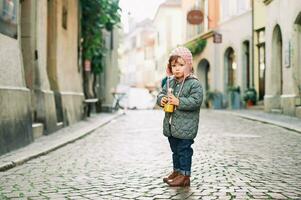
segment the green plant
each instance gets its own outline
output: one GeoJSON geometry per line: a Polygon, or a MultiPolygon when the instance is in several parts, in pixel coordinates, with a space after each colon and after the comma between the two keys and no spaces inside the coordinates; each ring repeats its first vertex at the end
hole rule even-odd
{"type": "Polygon", "coordinates": [[[191,51],[192,55],[196,55],[201,53],[204,49],[206,47],[207,41],[203,39],[199,38],[200,39],[197,39],[187,44],[186,47],[191,51]]]}
{"type": "Polygon", "coordinates": [[[214,100],[214,99],[216,96],[216,92],[214,91],[209,90],[205,92],[207,93],[206,94],[205,101],[210,101],[214,100]]]}
{"type": "Polygon", "coordinates": [[[99,74],[102,70],[103,66],[102,65],[102,59],[106,53],[106,49],[104,45],[104,41],[102,31],[103,29],[107,29],[108,31],[112,30],[114,25],[118,24],[120,21],[120,15],[119,11],[121,10],[119,6],[119,0],[80,0],[82,12],[81,25],[83,42],[82,47],[83,45],[83,60],[92,60],[92,69],[95,74],[99,74]]]}
{"type": "Polygon", "coordinates": [[[238,86],[228,86],[227,91],[229,92],[227,93],[231,93],[235,92],[240,93],[240,87],[238,86]]]}
{"type": "Polygon", "coordinates": [[[207,107],[211,107],[212,102],[219,97],[220,94],[221,96],[221,92],[220,92],[216,90],[212,91],[213,90],[207,90],[206,93],[205,99],[205,103],[207,107]]]}
{"type": "Polygon", "coordinates": [[[257,93],[255,89],[253,88],[249,88],[245,90],[243,96],[243,100],[246,102],[250,101],[254,104],[256,104],[257,98],[257,93]]]}
{"type": "Polygon", "coordinates": [[[238,86],[228,86],[227,92],[228,94],[228,98],[229,108],[232,109],[239,109],[240,107],[240,87],[238,86]]]}

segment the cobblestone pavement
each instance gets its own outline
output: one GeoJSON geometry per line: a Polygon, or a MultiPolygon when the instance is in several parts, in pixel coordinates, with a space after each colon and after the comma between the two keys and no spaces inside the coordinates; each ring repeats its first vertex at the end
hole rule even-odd
{"type": "Polygon", "coordinates": [[[161,124],[163,115],[162,111],[155,111],[133,111],[103,127],[86,137],[51,153],[28,162],[5,172],[0,172],[0,199],[155,199],[301,199],[301,135],[281,128],[236,117],[231,114],[202,110],[199,133],[193,146],[194,150],[191,188],[171,188],[162,182],[162,178],[172,170],[171,155],[167,140],[162,134],[161,124]]]}

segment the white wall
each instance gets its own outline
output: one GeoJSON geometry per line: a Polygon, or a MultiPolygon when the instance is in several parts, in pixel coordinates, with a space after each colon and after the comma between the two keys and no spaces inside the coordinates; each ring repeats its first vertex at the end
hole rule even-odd
{"type": "MultiPolygon", "coordinates": [[[[236,72],[236,86],[240,86],[242,92],[245,88],[245,84],[246,78],[244,77],[245,71],[243,68],[243,41],[249,41],[250,43],[250,49],[252,47],[252,15],[251,10],[245,13],[236,17],[230,19],[221,23],[217,31],[222,34],[222,43],[218,45],[218,58],[217,62],[218,74],[215,81],[217,85],[218,90],[223,91],[221,92],[226,92],[227,88],[225,84],[226,80],[224,74],[226,73],[225,69],[224,58],[226,50],[230,47],[233,48],[236,56],[237,69],[236,72]]],[[[252,62],[252,52],[249,48],[250,56],[250,62],[252,62]]],[[[249,64],[252,66],[252,63],[249,64]]]]}

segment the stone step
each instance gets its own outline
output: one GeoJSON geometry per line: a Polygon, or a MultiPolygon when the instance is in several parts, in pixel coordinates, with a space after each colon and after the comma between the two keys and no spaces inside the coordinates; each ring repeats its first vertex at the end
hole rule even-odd
{"type": "Polygon", "coordinates": [[[301,118],[301,106],[297,106],[296,109],[296,117],[301,118]]]}
{"type": "Polygon", "coordinates": [[[257,101],[257,105],[260,106],[264,106],[264,101],[262,99],[261,101],[257,101]]]}
{"type": "Polygon", "coordinates": [[[282,109],[271,109],[271,113],[278,114],[282,114],[283,113],[282,109]]]}
{"type": "Polygon", "coordinates": [[[33,125],[32,123],[33,135],[34,139],[36,139],[42,136],[44,132],[44,125],[41,123],[34,123],[33,125]]]}
{"type": "Polygon", "coordinates": [[[63,122],[57,122],[57,128],[60,129],[64,127],[64,126],[63,122]]]}
{"type": "Polygon", "coordinates": [[[264,110],[264,105],[255,105],[250,107],[247,109],[254,110],[264,110]]]}

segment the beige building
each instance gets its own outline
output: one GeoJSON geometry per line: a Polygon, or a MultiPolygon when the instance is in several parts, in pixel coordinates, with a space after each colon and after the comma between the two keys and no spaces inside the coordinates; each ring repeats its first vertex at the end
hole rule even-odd
{"type": "Polygon", "coordinates": [[[97,96],[101,103],[100,111],[111,112],[114,100],[114,96],[112,92],[116,88],[120,81],[120,79],[119,60],[118,50],[120,41],[119,42],[120,36],[120,29],[113,27],[112,31],[103,30],[104,42],[107,50],[103,62],[104,67],[102,72],[98,78],[96,86],[97,96]]]}
{"type": "Polygon", "coordinates": [[[123,43],[120,49],[120,54],[122,58],[120,64],[121,76],[120,83],[124,85],[139,87],[144,87],[153,88],[156,83],[156,66],[154,60],[154,44],[156,36],[156,32],[152,24],[152,20],[146,19],[138,23],[132,23],[129,32],[125,35],[123,39],[123,43]]]}
{"type": "MultiPolygon", "coordinates": [[[[217,77],[215,77],[218,72],[217,65],[218,67],[218,59],[216,55],[218,54],[218,48],[219,44],[214,43],[213,37],[220,19],[220,4],[219,0],[201,0],[200,3],[200,11],[204,14],[204,19],[201,25],[201,33],[197,35],[193,38],[188,40],[185,45],[198,45],[202,41],[206,41],[206,44],[202,52],[198,53],[193,56],[193,64],[195,71],[196,76],[197,76],[203,85],[205,97],[207,91],[218,87],[218,83],[216,81],[217,77]]],[[[188,25],[191,26],[197,26],[195,25],[188,25]]]]}
{"type": "Polygon", "coordinates": [[[255,88],[258,93],[258,99],[259,101],[263,101],[265,93],[265,88],[266,88],[265,84],[266,72],[266,54],[265,33],[265,28],[267,20],[266,6],[262,0],[253,0],[253,55],[254,63],[253,61],[254,69],[254,84],[255,88]]]}
{"type": "Polygon", "coordinates": [[[2,154],[29,143],[33,141],[31,111],[30,104],[31,106],[31,92],[26,86],[24,75],[24,70],[23,66],[22,53],[20,46],[21,38],[20,31],[16,31],[21,27],[17,25],[20,24],[20,11],[18,1],[13,1],[13,9],[17,10],[13,16],[7,18],[3,17],[7,12],[2,0],[0,4],[4,7],[0,7],[1,30],[5,30],[7,26],[3,25],[11,18],[15,18],[15,25],[9,24],[11,31],[10,33],[1,31],[0,34],[0,108],[0,154],[2,154]]]}
{"type": "Polygon", "coordinates": [[[269,112],[277,112],[289,115],[301,117],[301,104],[300,100],[301,96],[301,30],[301,5],[299,0],[292,0],[288,1],[282,0],[264,0],[266,15],[265,33],[266,59],[266,76],[265,87],[266,85],[264,100],[265,110],[269,112]]]}
{"type": "Polygon", "coordinates": [[[158,74],[157,79],[158,86],[161,80],[165,75],[165,71],[168,57],[171,50],[179,45],[183,44],[186,40],[185,39],[185,35],[186,31],[183,26],[185,23],[186,19],[182,9],[182,4],[181,0],[167,0],[159,6],[154,18],[153,21],[154,26],[157,32],[157,36],[155,42],[155,55],[157,74],[158,74]]]}
{"type": "Polygon", "coordinates": [[[51,90],[53,91],[55,96],[56,110],[59,122],[63,121],[65,125],[71,124],[82,119],[82,108],[82,102],[84,98],[81,75],[81,70],[79,66],[78,46],[79,10],[79,1],[69,0],[50,0],[48,3],[48,49],[47,53],[48,57],[47,62],[47,71],[51,90]]]}
{"type": "Polygon", "coordinates": [[[204,32],[194,39],[188,42],[187,44],[196,42],[201,39],[207,41],[206,46],[200,54],[194,56],[194,65],[197,69],[195,70],[197,75],[203,84],[205,91],[216,91],[223,94],[223,106],[229,105],[228,98],[228,87],[239,87],[242,92],[247,88],[254,86],[252,67],[252,21],[251,0],[218,0],[216,1],[203,1],[205,18],[214,19],[211,21],[204,21],[204,32]]]}
{"type": "Polygon", "coordinates": [[[221,17],[219,25],[216,31],[222,35],[222,42],[218,46],[218,51],[216,55],[218,58],[217,64],[218,68],[217,67],[218,76],[215,78],[216,88],[226,95],[228,87],[235,87],[239,86],[242,92],[246,89],[254,85],[254,79],[252,71],[252,54],[251,50],[252,44],[252,21],[251,0],[236,0],[238,1],[221,0],[221,17]]]}
{"type": "Polygon", "coordinates": [[[2,0],[0,2],[0,12],[1,26],[9,27],[11,31],[7,32],[0,31],[0,125],[0,154],[2,154],[25,145],[31,142],[42,134],[48,134],[62,127],[73,123],[82,119],[83,107],[82,103],[84,98],[82,86],[81,70],[79,66],[78,57],[79,0],[35,0],[11,1],[4,4],[2,0]],[[14,22],[7,25],[8,21],[16,22],[16,30],[14,34],[14,22]]]}

